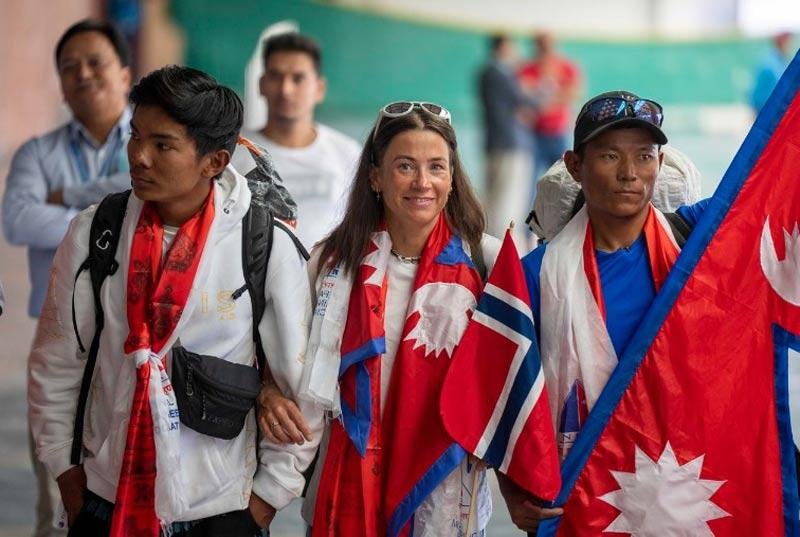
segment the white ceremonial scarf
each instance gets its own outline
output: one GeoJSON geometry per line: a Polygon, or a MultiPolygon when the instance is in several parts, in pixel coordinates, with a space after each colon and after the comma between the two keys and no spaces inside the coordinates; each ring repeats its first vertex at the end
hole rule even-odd
{"type": "MultiPolygon", "coordinates": [[[[585,205],[548,245],[543,256],[540,274],[540,336],[541,362],[545,377],[554,426],[558,432],[561,414],[570,392],[576,380],[580,380],[583,386],[587,408],[591,411],[617,364],[618,359],[601,312],[593,295],[584,268],[584,244],[587,228],[590,223],[585,205]]],[[[660,211],[653,209],[660,226],[678,249],[668,221],[660,211]]],[[[559,445],[559,451],[563,460],[572,442],[567,446],[559,445]]]]}

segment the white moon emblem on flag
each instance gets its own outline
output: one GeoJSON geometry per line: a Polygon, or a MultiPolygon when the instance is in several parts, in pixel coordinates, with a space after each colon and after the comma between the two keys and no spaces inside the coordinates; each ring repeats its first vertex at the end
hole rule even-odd
{"type": "Polygon", "coordinates": [[[760,259],[763,273],[776,293],[785,301],[796,306],[800,306],[800,236],[796,222],[791,235],[784,228],[783,233],[785,248],[785,257],[783,261],[778,261],[769,224],[769,218],[767,218],[763,227],[760,246],[760,259]]]}
{"type": "Polygon", "coordinates": [[[668,441],[658,461],[653,461],[639,447],[635,445],[635,469],[633,473],[612,470],[611,473],[621,488],[598,498],[616,508],[621,512],[603,532],[627,533],[634,537],[682,537],[686,536],[707,537],[715,536],[706,522],[731,515],[709,500],[726,481],[700,479],[704,458],[703,454],[683,465],[679,464],[668,441]]]}
{"type": "Polygon", "coordinates": [[[409,340],[415,340],[414,349],[424,345],[426,356],[433,352],[437,358],[442,351],[446,351],[448,357],[452,356],[453,350],[458,343],[469,321],[469,315],[476,306],[476,299],[472,292],[462,285],[453,283],[428,283],[417,289],[412,296],[409,303],[407,318],[411,317],[416,311],[420,314],[420,318],[414,327],[404,339],[409,340]]]}

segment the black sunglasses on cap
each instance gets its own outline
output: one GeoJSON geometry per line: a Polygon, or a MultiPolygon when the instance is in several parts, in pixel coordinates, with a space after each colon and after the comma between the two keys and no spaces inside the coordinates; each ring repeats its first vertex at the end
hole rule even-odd
{"type": "Polygon", "coordinates": [[[660,104],[651,100],[641,98],[631,93],[619,91],[602,94],[588,101],[582,108],[577,118],[574,136],[574,147],[576,148],[613,126],[618,125],[628,124],[645,128],[652,133],[656,142],[663,145],[667,143],[667,139],[660,127],[663,121],[663,110],[660,104]]]}
{"type": "Polygon", "coordinates": [[[604,121],[612,118],[631,117],[642,119],[660,127],[663,120],[663,108],[657,103],[648,99],[642,99],[630,100],[620,97],[605,97],[589,103],[587,112],[591,115],[593,121],[604,121]]]}

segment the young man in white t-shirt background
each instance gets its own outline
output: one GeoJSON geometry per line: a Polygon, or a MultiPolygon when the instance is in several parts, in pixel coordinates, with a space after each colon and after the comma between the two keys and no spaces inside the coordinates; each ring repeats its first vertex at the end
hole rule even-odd
{"type": "MultiPolygon", "coordinates": [[[[260,92],[267,99],[268,108],[266,125],[259,131],[241,133],[246,137],[268,150],[283,181],[298,206],[297,235],[308,249],[329,232],[339,220],[345,193],[351,181],[360,154],[360,143],[327,126],[314,122],[315,107],[325,98],[326,81],[321,72],[321,51],[319,45],[309,37],[294,32],[275,36],[265,41],[263,48],[264,74],[260,80],[260,92]]],[[[239,146],[233,156],[232,165],[245,176],[254,166],[254,161],[248,152],[239,146]]]]}

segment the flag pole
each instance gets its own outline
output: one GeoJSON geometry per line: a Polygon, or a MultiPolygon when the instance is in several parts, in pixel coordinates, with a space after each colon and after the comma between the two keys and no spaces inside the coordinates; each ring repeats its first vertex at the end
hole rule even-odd
{"type": "Polygon", "coordinates": [[[470,537],[472,529],[474,512],[476,503],[478,481],[478,477],[480,466],[477,460],[473,464],[473,477],[472,481],[470,503],[468,511],[468,517],[465,537],[470,537]]]}

